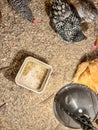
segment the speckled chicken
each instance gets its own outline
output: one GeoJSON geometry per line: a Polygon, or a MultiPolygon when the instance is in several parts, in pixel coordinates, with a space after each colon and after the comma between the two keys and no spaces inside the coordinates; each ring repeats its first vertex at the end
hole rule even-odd
{"type": "Polygon", "coordinates": [[[55,31],[66,41],[70,42],[70,43],[82,41],[82,40],[86,39],[86,36],[82,33],[81,20],[76,10],[73,5],[68,2],[70,1],[64,0],[53,0],[52,6],[51,7],[50,20],[50,24],[55,31]]]}
{"type": "Polygon", "coordinates": [[[93,22],[98,20],[98,11],[94,4],[92,0],[70,0],[70,2],[74,5],[77,10],[80,17],[87,22],[93,22]]]}
{"type": "Polygon", "coordinates": [[[31,0],[7,0],[8,2],[16,12],[20,13],[21,17],[22,16],[31,22],[34,22],[32,23],[36,24],[36,21],[33,15],[32,14],[32,13],[28,5],[29,4],[31,0]]]}

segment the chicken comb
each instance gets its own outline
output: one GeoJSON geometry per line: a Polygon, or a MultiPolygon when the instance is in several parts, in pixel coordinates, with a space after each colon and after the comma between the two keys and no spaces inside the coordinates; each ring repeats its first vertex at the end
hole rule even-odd
{"type": "Polygon", "coordinates": [[[98,37],[95,42],[93,47],[94,51],[97,49],[98,45],[98,37]]]}
{"type": "Polygon", "coordinates": [[[33,21],[34,25],[38,24],[37,23],[37,20],[36,19],[33,21]]]}

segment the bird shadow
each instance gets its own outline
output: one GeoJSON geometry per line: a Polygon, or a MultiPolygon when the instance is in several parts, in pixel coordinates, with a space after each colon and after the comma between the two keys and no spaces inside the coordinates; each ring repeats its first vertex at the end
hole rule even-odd
{"type": "Polygon", "coordinates": [[[83,33],[84,32],[86,32],[89,28],[88,23],[87,22],[82,22],[84,23],[81,23],[83,33]]]}
{"type": "Polygon", "coordinates": [[[48,16],[50,16],[51,4],[52,6],[51,0],[46,0],[45,3],[45,10],[48,16]]]}
{"type": "Polygon", "coordinates": [[[15,78],[20,68],[23,63],[23,62],[25,59],[25,58],[29,56],[39,59],[39,60],[44,62],[47,63],[47,61],[43,58],[38,55],[36,55],[31,52],[24,50],[20,50],[15,56],[9,66],[0,68],[0,71],[4,74],[5,78],[6,78],[11,81],[15,82],[15,78]]]}

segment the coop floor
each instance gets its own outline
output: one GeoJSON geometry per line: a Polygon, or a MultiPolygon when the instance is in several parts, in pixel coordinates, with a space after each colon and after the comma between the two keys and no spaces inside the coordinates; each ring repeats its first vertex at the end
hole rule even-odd
{"type": "Polygon", "coordinates": [[[0,24],[0,68],[4,67],[0,71],[0,126],[0,130],[70,130],[69,128],[65,127],[58,122],[54,115],[53,110],[53,100],[55,95],[57,91],[72,80],[72,76],[81,57],[86,54],[92,51],[94,42],[95,41],[94,26],[93,24],[89,24],[89,29],[85,33],[88,39],[78,43],[72,44],[68,44],[59,37],[51,28],[49,24],[49,18],[47,14],[45,9],[46,7],[45,0],[32,0],[30,6],[32,11],[38,22],[38,24],[34,25],[21,17],[12,10],[10,6],[8,6],[7,2],[0,0],[0,7],[2,14],[2,21],[0,24]],[[15,84],[14,80],[15,76],[25,57],[29,56],[29,55],[39,59],[47,63],[52,66],[53,72],[47,85],[44,92],[41,94],[37,94],[26,89],[20,87],[15,84]]]}

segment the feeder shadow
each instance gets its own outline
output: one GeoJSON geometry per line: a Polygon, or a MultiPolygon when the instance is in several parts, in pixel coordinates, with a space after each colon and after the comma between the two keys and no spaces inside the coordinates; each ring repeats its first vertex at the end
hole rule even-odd
{"type": "Polygon", "coordinates": [[[3,72],[5,77],[9,80],[15,82],[15,78],[17,74],[17,73],[19,70],[25,58],[29,56],[36,58],[46,63],[48,62],[43,58],[30,52],[23,50],[22,50],[18,52],[8,67],[4,67],[4,71],[3,72]]]}
{"type": "Polygon", "coordinates": [[[73,76],[73,78],[75,74],[79,65],[84,62],[89,62],[89,63],[93,60],[98,58],[98,49],[95,51],[93,51],[82,56],[77,65],[74,73],[73,76]]]}

